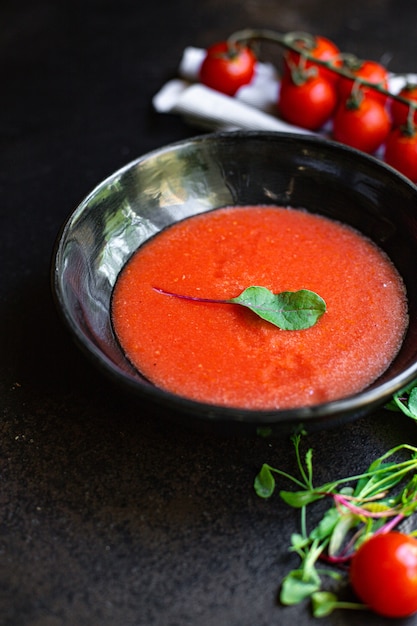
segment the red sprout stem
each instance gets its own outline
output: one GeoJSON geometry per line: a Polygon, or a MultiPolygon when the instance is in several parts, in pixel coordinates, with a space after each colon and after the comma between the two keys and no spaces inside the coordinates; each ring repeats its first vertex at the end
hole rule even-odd
{"type": "Polygon", "coordinates": [[[393,509],[387,509],[383,511],[377,511],[373,512],[353,504],[349,498],[339,494],[334,494],[333,496],[336,506],[343,506],[347,508],[351,512],[360,516],[374,518],[374,519],[388,517],[397,515],[397,511],[393,509]]]}
{"type": "Polygon", "coordinates": [[[391,531],[405,518],[405,514],[399,514],[394,517],[388,522],[374,533],[374,535],[387,533],[391,531]]]}
{"type": "Polygon", "coordinates": [[[179,294],[174,292],[168,291],[158,287],[153,286],[152,288],[159,293],[167,296],[174,297],[178,299],[190,300],[191,301],[210,303],[217,304],[229,304],[228,300],[205,298],[194,296],[179,294]]]}

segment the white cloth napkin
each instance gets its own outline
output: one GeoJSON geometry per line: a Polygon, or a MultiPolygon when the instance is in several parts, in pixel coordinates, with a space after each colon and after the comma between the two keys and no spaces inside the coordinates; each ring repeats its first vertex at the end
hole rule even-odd
{"type": "Polygon", "coordinates": [[[277,131],[305,133],[310,132],[280,120],[274,113],[278,96],[279,80],[275,69],[271,64],[257,63],[255,70],[255,76],[250,84],[239,89],[234,97],[227,96],[205,86],[198,82],[198,76],[200,67],[205,55],[205,50],[188,46],[184,51],[179,67],[179,78],[171,80],[163,86],[153,99],[153,105],[156,111],[163,113],[174,113],[182,115],[193,125],[212,130],[218,129],[225,130],[245,129],[250,130],[273,130],[277,131]]]}

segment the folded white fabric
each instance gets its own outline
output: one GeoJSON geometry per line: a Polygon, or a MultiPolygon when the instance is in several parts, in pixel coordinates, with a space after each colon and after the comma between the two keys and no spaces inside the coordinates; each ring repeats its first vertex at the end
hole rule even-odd
{"type": "Polygon", "coordinates": [[[227,96],[205,86],[198,82],[199,70],[205,55],[205,50],[193,47],[187,47],[184,51],[179,67],[179,78],[171,80],[163,86],[153,99],[153,105],[157,112],[179,114],[185,117],[187,121],[194,125],[211,130],[235,130],[239,129],[252,130],[269,130],[287,132],[309,133],[310,132],[282,121],[275,114],[279,85],[278,75],[275,69],[271,64],[257,63],[254,77],[250,84],[239,89],[234,97],[227,96]]]}

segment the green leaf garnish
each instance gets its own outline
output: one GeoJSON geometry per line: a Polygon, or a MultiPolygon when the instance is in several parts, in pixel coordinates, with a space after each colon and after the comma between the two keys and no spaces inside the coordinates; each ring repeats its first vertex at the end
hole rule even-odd
{"type": "Polygon", "coordinates": [[[218,304],[237,304],[248,308],[263,319],[283,330],[303,330],[312,327],[326,311],[326,304],[322,297],[314,292],[306,289],[302,289],[294,292],[288,291],[275,294],[267,288],[258,286],[249,286],[239,296],[229,299],[217,299],[203,298],[178,294],[156,287],[152,287],[161,294],[193,301],[218,304]]]}
{"type": "Polygon", "coordinates": [[[317,293],[304,289],[293,292],[288,291],[275,294],[268,289],[263,287],[253,286],[247,288],[237,297],[230,300],[230,302],[242,305],[250,309],[260,317],[280,328],[284,330],[300,330],[309,328],[314,325],[326,310],[326,303],[317,293]]]}

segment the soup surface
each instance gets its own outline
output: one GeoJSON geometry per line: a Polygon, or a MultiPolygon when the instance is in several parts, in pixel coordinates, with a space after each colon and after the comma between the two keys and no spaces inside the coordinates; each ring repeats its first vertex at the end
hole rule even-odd
{"type": "Polygon", "coordinates": [[[143,375],[159,387],[191,399],[220,405],[256,409],[300,407],[338,399],[362,390],[383,373],[398,351],[407,325],[407,305],[403,283],[392,263],[376,245],[348,226],[303,210],[257,206],[224,208],[195,216],[169,227],[141,246],[124,267],[116,283],[112,300],[112,316],[115,332],[128,358],[143,375]],[[251,285],[263,286],[275,292],[310,289],[326,300],[327,310],[315,325],[308,329],[295,331],[281,330],[242,306],[196,302],[159,293],[155,288],[185,296],[219,299],[234,298],[251,285]]]}

